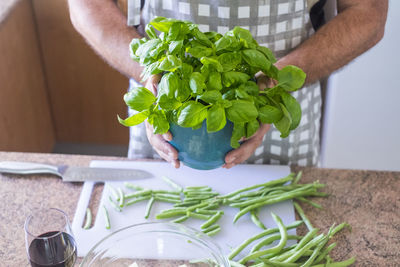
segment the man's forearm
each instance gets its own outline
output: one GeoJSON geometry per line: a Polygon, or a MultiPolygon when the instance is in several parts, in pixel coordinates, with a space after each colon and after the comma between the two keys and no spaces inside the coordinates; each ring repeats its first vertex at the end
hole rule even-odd
{"type": "Polygon", "coordinates": [[[322,27],[311,37],[301,45],[286,56],[280,59],[276,64],[278,68],[291,64],[302,68],[307,74],[307,83],[311,83],[324,77],[343,66],[376,44],[383,36],[387,12],[387,0],[338,0],[338,15],[328,23],[322,27]]]}
{"type": "Polygon", "coordinates": [[[141,37],[135,28],[126,26],[126,18],[112,0],[93,1],[91,0],[69,0],[70,17],[74,26],[99,55],[105,59],[110,65],[128,77],[132,77],[139,81],[142,67],[131,59],[129,55],[129,44],[132,39],[141,37]]]}

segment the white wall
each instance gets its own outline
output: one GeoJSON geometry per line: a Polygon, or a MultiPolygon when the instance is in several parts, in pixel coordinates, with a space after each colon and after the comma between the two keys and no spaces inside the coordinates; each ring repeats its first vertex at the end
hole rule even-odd
{"type": "Polygon", "coordinates": [[[391,0],[389,4],[389,10],[384,39],[373,48],[342,69],[331,76],[328,83],[323,132],[322,138],[321,167],[334,168],[364,169],[381,170],[393,170],[400,171],[400,11],[400,0],[391,0]]]}

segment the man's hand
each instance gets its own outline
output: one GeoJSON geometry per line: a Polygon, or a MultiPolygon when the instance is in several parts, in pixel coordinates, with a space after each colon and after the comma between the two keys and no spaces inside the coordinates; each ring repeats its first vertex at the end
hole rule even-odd
{"type": "MultiPolygon", "coordinates": [[[[154,131],[152,126],[146,121],[145,126],[146,124],[146,131],[147,137],[150,143],[155,150],[163,159],[172,164],[175,168],[179,168],[180,162],[178,159],[178,153],[174,147],[167,142],[172,140],[172,133],[168,132],[162,135],[153,133],[154,131]]],[[[159,82],[161,78],[161,75],[153,75],[146,81],[145,86],[148,89],[155,95],[157,95],[157,87],[159,82]]]]}
{"type": "MultiPolygon", "coordinates": [[[[247,139],[242,139],[243,142],[240,147],[228,153],[225,158],[225,163],[222,167],[229,169],[236,165],[241,163],[249,158],[253,154],[256,149],[262,142],[264,136],[270,128],[270,124],[261,124],[260,127],[254,135],[247,139]]],[[[257,73],[256,76],[257,80],[257,84],[260,90],[265,90],[263,89],[272,87],[276,85],[276,81],[272,80],[261,73],[257,73]]]]}

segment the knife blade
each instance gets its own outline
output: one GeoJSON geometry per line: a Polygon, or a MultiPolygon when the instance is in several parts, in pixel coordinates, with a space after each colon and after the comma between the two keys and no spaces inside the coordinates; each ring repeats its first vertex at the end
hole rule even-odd
{"type": "Polygon", "coordinates": [[[127,169],[105,168],[96,168],[84,167],[68,166],[64,165],[60,166],[30,162],[8,161],[2,161],[0,164],[0,173],[19,174],[23,175],[36,174],[52,174],[61,177],[64,182],[73,182],[96,181],[124,181],[151,178],[154,176],[151,173],[144,170],[136,169],[127,169]]]}

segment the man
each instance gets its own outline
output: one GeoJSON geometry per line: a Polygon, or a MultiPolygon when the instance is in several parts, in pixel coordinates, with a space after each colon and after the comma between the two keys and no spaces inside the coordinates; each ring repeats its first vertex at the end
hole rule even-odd
{"type": "MultiPolygon", "coordinates": [[[[388,0],[337,0],[338,15],[324,25],[321,9],[326,0],[260,0],[256,1],[242,0],[164,0],[128,1],[128,20],[130,27],[125,24],[127,19],[112,0],[69,0],[71,19],[74,26],[86,39],[89,44],[112,66],[127,76],[139,82],[142,66],[130,59],[128,46],[132,38],[140,38],[144,35],[143,28],[153,17],[160,16],[189,20],[199,25],[200,30],[206,31],[211,30],[223,33],[235,26],[239,26],[249,29],[259,44],[264,45],[271,49],[279,59],[275,65],[279,68],[289,65],[294,65],[303,69],[307,75],[305,87],[293,94],[301,104],[303,116],[299,126],[287,139],[281,139],[277,131],[268,125],[262,125],[256,133],[239,147],[226,155],[224,168],[230,168],[242,162],[255,163],[316,165],[319,154],[319,127],[321,111],[321,96],[319,80],[343,66],[373,46],[383,37],[388,5],[388,0]]],[[[150,126],[146,123],[146,130],[143,125],[131,129],[130,156],[155,157],[153,149],[163,158],[179,168],[177,151],[166,141],[172,139],[172,134],[154,135],[150,126]],[[144,138],[145,131],[149,142],[144,138]]],[[[146,88],[156,93],[160,76],[154,76],[145,82],[146,88]]],[[[261,74],[257,79],[258,84],[262,89],[269,85],[270,80],[261,74]]]]}

